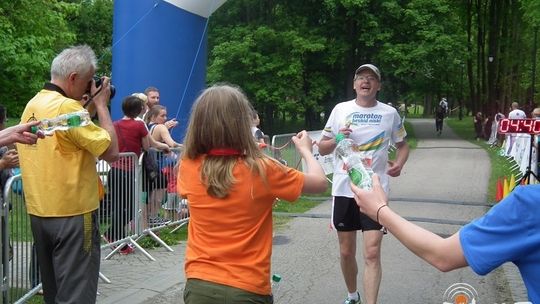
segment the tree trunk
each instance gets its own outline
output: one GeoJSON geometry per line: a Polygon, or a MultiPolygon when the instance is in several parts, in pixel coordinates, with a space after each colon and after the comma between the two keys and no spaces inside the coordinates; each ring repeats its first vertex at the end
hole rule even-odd
{"type": "MultiPolygon", "coordinates": [[[[467,78],[469,86],[469,102],[465,105],[467,105],[469,109],[475,110],[475,106],[477,103],[477,98],[475,88],[475,83],[473,71],[473,61],[472,57],[468,57],[466,62],[467,68],[467,78]]],[[[467,3],[466,32],[467,30],[467,49],[469,54],[473,54],[472,39],[473,41],[472,32],[473,3],[472,0],[468,0],[467,3]]]]}

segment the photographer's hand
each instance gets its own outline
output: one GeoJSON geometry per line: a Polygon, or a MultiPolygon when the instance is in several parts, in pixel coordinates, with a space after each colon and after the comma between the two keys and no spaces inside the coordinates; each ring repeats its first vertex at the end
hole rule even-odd
{"type": "Polygon", "coordinates": [[[96,115],[96,108],[94,104],[92,99],[90,99],[90,95],[85,93],[80,101],[81,105],[89,112],[90,116],[90,117],[94,118],[96,115]]]}
{"type": "Polygon", "coordinates": [[[92,96],[93,102],[96,108],[97,113],[100,127],[106,130],[109,134],[111,138],[111,142],[108,148],[104,153],[100,155],[100,159],[110,162],[114,162],[118,159],[119,149],[117,135],[107,106],[109,102],[111,92],[110,87],[110,79],[107,77],[102,77],[102,83],[99,89],[95,87],[95,82],[94,80],[91,89],[92,96]]]}
{"type": "Polygon", "coordinates": [[[102,77],[101,86],[97,88],[95,87],[95,83],[94,79],[92,82],[91,91],[91,97],[92,101],[96,107],[97,108],[102,107],[107,108],[107,106],[110,100],[110,96],[111,92],[110,87],[110,78],[106,76],[102,77]]]}

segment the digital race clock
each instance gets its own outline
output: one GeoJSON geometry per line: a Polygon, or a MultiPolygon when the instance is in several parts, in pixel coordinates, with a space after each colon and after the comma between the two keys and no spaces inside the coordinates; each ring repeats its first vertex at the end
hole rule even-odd
{"type": "Polygon", "coordinates": [[[511,133],[540,134],[540,120],[530,119],[508,119],[507,118],[499,120],[498,133],[502,134],[511,133]]]}

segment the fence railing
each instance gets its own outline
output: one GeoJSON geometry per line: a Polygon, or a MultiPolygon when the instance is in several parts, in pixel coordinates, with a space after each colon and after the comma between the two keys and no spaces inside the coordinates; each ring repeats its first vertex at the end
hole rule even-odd
{"type": "MultiPolygon", "coordinates": [[[[297,133],[290,133],[286,134],[273,135],[270,149],[268,152],[271,156],[288,166],[300,170],[304,169],[302,158],[296,149],[294,143],[292,143],[291,138],[297,133]]],[[[323,156],[319,153],[317,144],[312,146],[312,153],[321,165],[327,175],[333,173],[333,154],[323,156]]],[[[319,142],[323,130],[318,130],[316,131],[309,131],[308,134],[314,141],[319,142]]]]}
{"type": "MultiPolygon", "coordinates": [[[[144,235],[153,238],[167,250],[171,252],[174,250],[158,237],[155,231],[168,227],[173,228],[172,232],[188,223],[189,217],[188,202],[177,197],[175,165],[182,150],[173,148],[171,154],[164,154],[154,149],[148,152],[158,164],[160,174],[151,182],[142,166],[142,156],[138,158],[135,153],[121,153],[118,161],[112,164],[102,161],[98,162],[96,166],[105,193],[98,210],[99,226],[102,237],[102,256],[107,259],[120,252],[128,246],[133,250],[138,251],[151,260],[156,261],[138,242],[144,235]]],[[[33,239],[30,227],[30,218],[25,209],[24,190],[20,174],[8,179],[2,198],[0,222],[1,248],[0,290],[2,294],[0,303],[23,303],[39,292],[41,288],[37,258],[33,245],[33,239]]],[[[100,278],[106,282],[111,283],[105,274],[100,273],[100,278]]]]}

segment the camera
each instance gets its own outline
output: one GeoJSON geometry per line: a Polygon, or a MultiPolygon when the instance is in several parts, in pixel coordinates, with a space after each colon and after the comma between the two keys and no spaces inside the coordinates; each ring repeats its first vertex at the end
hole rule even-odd
{"type": "MultiPolygon", "coordinates": [[[[102,84],[102,80],[100,76],[94,76],[93,79],[94,79],[96,88],[99,88],[102,84]]],[[[110,99],[111,99],[115,96],[116,90],[116,89],[112,83],[110,83],[110,99]]]]}

